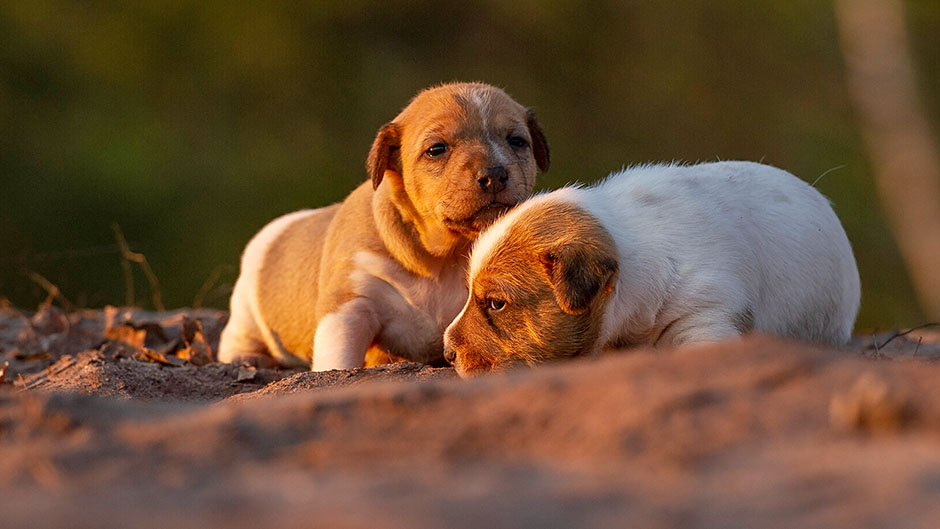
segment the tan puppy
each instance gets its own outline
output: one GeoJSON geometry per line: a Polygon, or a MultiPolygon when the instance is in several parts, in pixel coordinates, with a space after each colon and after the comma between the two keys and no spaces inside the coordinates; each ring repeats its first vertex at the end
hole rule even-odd
{"type": "Polygon", "coordinates": [[[341,204],[288,214],[269,223],[249,243],[242,258],[241,273],[231,297],[231,318],[222,334],[218,359],[223,362],[247,361],[258,364],[309,365],[315,370],[360,368],[370,346],[392,355],[419,362],[430,362],[442,357],[442,332],[458,313],[468,294],[465,283],[468,245],[487,224],[531,193],[538,169],[545,171],[549,168],[548,144],[533,114],[496,87],[477,83],[458,83],[432,88],[419,93],[394,120],[380,128],[366,162],[371,181],[364,182],[341,204]]]}

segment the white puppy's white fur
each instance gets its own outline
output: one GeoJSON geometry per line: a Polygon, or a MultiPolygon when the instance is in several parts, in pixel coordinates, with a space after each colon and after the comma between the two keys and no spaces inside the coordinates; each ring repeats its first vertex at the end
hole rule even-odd
{"type": "Polygon", "coordinates": [[[471,282],[486,264],[514,221],[523,213],[553,201],[564,201],[579,206],[598,219],[614,240],[620,265],[614,291],[605,308],[597,346],[651,343],[670,344],[720,340],[740,335],[742,324],[762,333],[836,345],[843,344],[849,339],[859,305],[860,293],[859,274],[849,241],[828,200],[814,188],[786,171],[752,162],[719,162],[694,165],[643,165],[624,170],[591,187],[569,187],[532,197],[497,222],[476,241],[470,264],[471,282]]]}

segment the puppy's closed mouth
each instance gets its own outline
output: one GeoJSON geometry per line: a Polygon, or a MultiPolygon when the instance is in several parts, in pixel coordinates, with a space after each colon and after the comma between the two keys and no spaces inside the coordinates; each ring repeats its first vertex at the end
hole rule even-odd
{"type": "Polygon", "coordinates": [[[447,227],[453,231],[464,234],[473,235],[478,233],[488,226],[500,216],[512,208],[514,204],[509,204],[493,201],[482,207],[468,217],[461,219],[445,218],[444,222],[447,227]]]}

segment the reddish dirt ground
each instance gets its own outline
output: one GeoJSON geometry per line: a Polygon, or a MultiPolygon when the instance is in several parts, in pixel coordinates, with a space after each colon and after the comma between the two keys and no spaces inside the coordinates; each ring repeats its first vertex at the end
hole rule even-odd
{"type": "Polygon", "coordinates": [[[739,342],[669,351],[629,351],[464,381],[451,370],[404,363],[350,371],[267,370],[213,363],[213,354],[227,314],[210,310],[151,313],[131,308],[65,314],[50,306],[33,314],[0,306],[0,519],[3,527],[402,527],[857,527],[933,528],[940,516],[940,333],[929,331],[859,337],[846,350],[828,350],[753,337],[739,342]]]}

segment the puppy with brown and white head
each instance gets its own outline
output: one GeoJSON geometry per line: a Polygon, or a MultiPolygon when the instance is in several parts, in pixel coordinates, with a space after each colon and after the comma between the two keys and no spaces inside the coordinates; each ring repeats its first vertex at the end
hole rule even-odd
{"type": "Polygon", "coordinates": [[[370,178],[340,204],[288,214],[267,224],[247,245],[231,301],[231,317],[221,336],[219,360],[225,362],[249,361],[257,364],[308,365],[315,370],[360,368],[368,351],[429,363],[443,355],[442,334],[466,300],[466,265],[469,246],[483,228],[531,193],[537,172],[549,169],[549,147],[533,114],[498,88],[478,83],[454,83],[428,89],[417,95],[394,120],[380,128],[366,162],[370,178]]]}
{"type": "Polygon", "coordinates": [[[592,354],[605,347],[666,346],[732,338],[751,331],[838,346],[848,341],[859,305],[860,289],[857,267],[847,236],[826,198],[803,181],[780,169],[749,162],[721,162],[689,166],[655,165],[636,167],[613,175],[594,187],[570,187],[531,198],[494,223],[475,243],[470,266],[470,294],[464,309],[445,333],[445,355],[463,377],[519,364],[530,365],[558,358],[592,354]]]}

